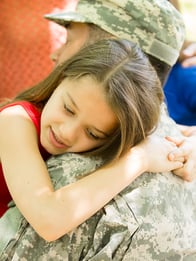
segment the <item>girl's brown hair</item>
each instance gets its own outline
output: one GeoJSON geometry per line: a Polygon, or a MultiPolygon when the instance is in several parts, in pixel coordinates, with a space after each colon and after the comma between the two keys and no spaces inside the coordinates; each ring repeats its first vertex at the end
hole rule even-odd
{"type": "Polygon", "coordinates": [[[102,86],[108,102],[117,117],[119,121],[119,126],[113,134],[102,147],[98,148],[91,152],[92,154],[106,156],[109,160],[120,157],[132,147],[142,141],[145,137],[151,133],[158,123],[160,111],[160,105],[163,100],[163,94],[160,82],[155,71],[145,55],[136,45],[126,40],[112,39],[105,39],[83,48],[75,55],[70,59],[57,67],[47,78],[35,86],[19,94],[13,101],[24,100],[34,103],[38,107],[42,109],[54,91],[65,78],[76,79],[87,76],[93,77],[102,86]]]}

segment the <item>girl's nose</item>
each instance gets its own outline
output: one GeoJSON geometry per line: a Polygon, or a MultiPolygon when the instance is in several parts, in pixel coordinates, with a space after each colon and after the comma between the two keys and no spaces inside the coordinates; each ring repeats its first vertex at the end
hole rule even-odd
{"type": "Polygon", "coordinates": [[[79,133],[81,133],[81,132],[80,128],[78,124],[74,122],[72,122],[68,124],[66,123],[67,124],[62,124],[60,127],[60,134],[63,139],[63,142],[67,144],[69,146],[73,146],[73,145],[77,140],[79,133]]]}

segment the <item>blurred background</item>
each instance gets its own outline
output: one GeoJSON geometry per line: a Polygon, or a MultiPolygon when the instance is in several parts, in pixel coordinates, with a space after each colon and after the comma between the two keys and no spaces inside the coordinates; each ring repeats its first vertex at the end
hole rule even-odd
{"type": "MultiPolygon", "coordinates": [[[[5,97],[12,98],[18,92],[35,84],[44,78],[53,69],[53,63],[51,62],[49,57],[51,52],[56,49],[59,45],[65,41],[65,30],[54,23],[50,22],[43,18],[44,14],[58,12],[60,12],[65,9],[71,9],[77,0],[49,0],[45,1],[35,0],[31,1],[23,0],[0,0],[0,84],[0,99],[5,97]]],[[[196,40],[196,0],[180,0],[180,5],[181,9],[187,29],[187,38],[189,39],[196,40]]]]}
{"type": "Polygon", "coordinates": [[[179,0],[181,12],[182,12],[183,16],[187,31],[187,39],[196,41],[196,0],[179,0]]]}
{"type": "Polygon", "coordinates": [[[0,0],[0,84],[0,98],[6,97],[11,98],[16,95],[19,91],[29,87],[35,84],[44,78],[53,69],[53,64],[49,57],[51,52],[56,49],[59,45],[65,41],[65,31],[62,27],[43,18],[44,14],[56,12],[60,12],[65,9],[71,9],[76,1],[74,0],[49,0],[45,1],[35,0],[31,1],[23,0],[0,0]]]}

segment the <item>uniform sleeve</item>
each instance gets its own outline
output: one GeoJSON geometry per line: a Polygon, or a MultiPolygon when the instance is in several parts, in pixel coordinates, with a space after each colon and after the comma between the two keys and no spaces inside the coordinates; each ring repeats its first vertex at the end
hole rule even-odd
{"type": "MultiPolygon", "coordinates": [[[[51,260],[60,261],[64,260],[85,261],[113,261],[133,261],[188,260],[196,260],[196,183],[187,183],[171,173],[144,173],[119,194],[102,209],[70,233],[55,241],[48,243],[39,237],[29,225],[23,226],[23,230],[19,229],[15,237],[10,238],[10,243],[3,249],[0,260],[51,260]],[[7,256],[9,256],[9,259],[1,259],[7,256]]],[[[84,157],[74,154],[65,154],[57,157],[53,157],[48,160],[47,164],[54,186],[57,188],[74,181],[80,177],[93,171],[103,163],[101,159],[84,157]]],[[[169,119],[163,110],[159,130],[159,134],[163,135],[177,132],[173,121],[169,119]]]]}

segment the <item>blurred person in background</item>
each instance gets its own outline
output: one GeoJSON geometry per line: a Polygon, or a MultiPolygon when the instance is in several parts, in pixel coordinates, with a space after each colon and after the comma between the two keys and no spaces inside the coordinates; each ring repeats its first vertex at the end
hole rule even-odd
{"type": "MultiPolygon", "coordinates": [[[[186,39],[181,50],[179,58],[175,65],[173,66],[166,83],[164,87],[164,92],[166,97],[166,101],[169,113],[169,114],[178,124],[183,125],[190,126],[196,126],[196,42],[192,41],[186,39]]],[[[171,0],[170,2],[175,6],[177,10],[181,11],[180,8],[180,4],[179,0],[171,0]]],[[[194,127],[190,129],[195,129],[194,127]]]]}

